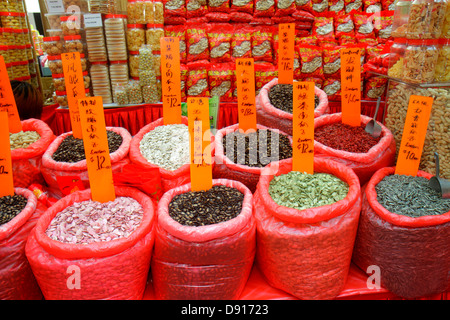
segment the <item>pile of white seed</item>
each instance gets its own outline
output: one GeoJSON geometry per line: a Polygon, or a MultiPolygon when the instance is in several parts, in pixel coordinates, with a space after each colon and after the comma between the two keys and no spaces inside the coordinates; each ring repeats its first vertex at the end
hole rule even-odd
{"type": "Polygon", "coordinates": [[[169,171],[173,171],[190,162],[190,142],[188,126],[184,124],[173,124],[167,125],[159,126],[144,135],[140,143],[140,150],[142,155],[151,163],[169,171]]]}

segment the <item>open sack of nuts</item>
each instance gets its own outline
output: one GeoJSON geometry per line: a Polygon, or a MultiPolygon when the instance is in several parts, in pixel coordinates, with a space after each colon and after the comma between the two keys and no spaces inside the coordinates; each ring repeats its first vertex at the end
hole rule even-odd
{"type": "Polygon", "coordinates": [[[395,167],[386,167],[377,171],[363,190],[363,203],[353,256],[353,262],[365,272],[369,272],[368,266],[376,266],[380,268],[380,285],[396,295],[409,299],[418,298],[440,293],[449,289],[450,283],[449,273],[450,267],[450,199],[442,198],[441,194],[428,186],[428,181],[433,175],[419,170],[417,176],[395,175],[395,167]]]}
{"type": "Polygon", "coordinates": [[[8,196],[0,197],[0,300],[42,300],[42,294],[26,256],[25,251],[25,246],[29,235],[31,231],[35,226],[40,216],[44,213],[47,208],[39,202],[33,192],[27,189],[15,187],[13,196],[8,196]]]}
{"type": "Polygon", "coordinates": [[[292,157],[292,138],[285,133],[275,129],[271,129],[261,125],[257,125],[257,131],[246,133],[239,132],[239,123],[225,128],[220,129],[216,134],[215,139],[215,164],[213,174],[215,178],[222,178],[239,181],[248,187],[252,193],[255,191],[262,169],[271,162],[286,159],[292,157]]]}
{"type": "MultiPolygon", "coordinates": [[[[278,85],[278,78],[275,78],[262,87],[256,98],[256,110],[258,123],[268,127],[278,129],[292,136],[292,121],[293,117],[292,112],[292,91],[293,85],[278,85]]],[[[328,102],[328,98],[325,92],[315,86],[316,105],[314,115],[315,118],[327,113],[329,109],[328,102]]]]}
{"type": "Polygon", "coordinates": [[[27,242],[25,252],[45,299],[50,300],[93,300],[108,299],[113,300],[142,299],[147,280],[154,240],[155,211],[151,198],[134,188],[122,187],[115,187],[116,200],[102,203],[91,200],[91,189],[75,192],[61,199],[47,210],[38,221],[27,242]]]}
{"type": "Polygon", "coordinates": [[[26,188],[34,183],[42,184],[44,181],[41,171],[41,158],[49,146],[55,138],[55,136],[49,126],[43,121],[36,119],[29,119],[21,121],[23,131],[16,133],[10,133],[11,156],[12,162],[14,185],[16,187],[26,188]]]}
{"type": "MultiPolygon", "coordinates": [[[[140,131],[131,139],[129,156],[132,163],[139,165],[145,168],[158,168],[160,172],[162,192],[165,192],[170,189],[183,185],[190,182],[190,137],[188,127],[188,118],[183,116],[181,124],[164,125],[164,119],[161,118],[141,128],[140,131]]],[[[211,144],[212,148],[211,152],[214,152],[213,143],[213,138],[211,144]]]]}
{"type": "MultiPolygon", "coordinates": [[[[41,172],[48,186],[49,193],[54,197],[59,199],[71,192],[62,191],[58,179],[59,177],[70,176],[75,177],[81,180],[85,188],[89,188],[89,178],[87,168],[87,159],[84,150],[83,140],[74,138],[72,132],[67,132],[58,136],[50,145],[42,156],[42,163],[41,172]]],[[[132,136],[126,129],[119,127],[106,127],[111,161],[111,166],[113,173],[120,172],[122,167],[131,162],[128,156],[132,136]]]]}
{"type": "Polygon", "coordinates": [[[314,142],[315,153],[344,164],[353,170],[359,178],[361,185],[364,185],[378,169],[385,167],[394,165],[395,161],[396,144],[392,133],[381,123],[382,132],[379,138],[374,138],[364,130],[365,126],[371,119],[370,117],[361,115],[361,126],[357,127],[348,126],[342,123],[342,113],[336,113],[323,116],[315,119],[315,144],[314,142]]]}
{"type": "Polygon", "coordinates": [[[351,169],[339,163],[319,156],[314,158],[314,175],[292,171],[292,159],[283,160],[277,163],[271,163],[263,170],[254,198],[255,213],[257,232],[257,246],[256,259],[257,265],[271,286],[282,290],[301,299],[332,299],[342,291],[348,274],[361,206],[361,197],[359,180],[351,169]]]}
{"type": "Polygon", "coordinates": [[[157,299],[176,300],[223,300],[238,299],[248,279],[253,263],[255,251],[255,222],[252,213],[253,205],[251,192],[241,182],[223,179],[214,179],[212,188],[206,191],[192,192],[190,183],[170,190],[164,194],[158,205],[158,220],[156,229],[155,246],[151,264],[153,285],[157,299]]]}

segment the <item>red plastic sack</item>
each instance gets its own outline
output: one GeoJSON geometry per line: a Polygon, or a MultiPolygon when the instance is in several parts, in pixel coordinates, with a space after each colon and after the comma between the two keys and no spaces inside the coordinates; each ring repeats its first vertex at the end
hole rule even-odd
{"type": "Polygon", "coordinates": [[[43,296],[37,283],[29,263],[25,254],[25,247],[27,239],[31,231],[35,226],[37,221],[46,208],[45,206],[41,204],[30,190],[16,187],[14,190],[15,194],[22,195],[27,198],[27,205],[18,215],[7,223],[0,225],[0,300],[41,300],[43,296]]]}
{"type": "MultiPolygon", "coordinates": [[[[221,178],[238,181],[244,184],[253,193],[256,189],[257,184],[259,180],[263,168],[246,166],[241,164],[235,163],[229,158],[225,156],[222,141],[223,137],[229,133],[233,133],[239,129],[239,124],[235,124],[221,129],[216,133],[215,138],[216,143],[215,146],[215,155],[214,178],[221,178]]],[[[267,129],[277,133],[287,136],[287,134],[276,129],[271,129],[257,123],[257,129],[267,129]]],[[[289,138],[292,143],[292,137],[289,138]]]]}
{"type": "Polygon", "coordinates": [[[222,179],[213,179],[213,185],[223,185],[235,188],[245,194],[241,213],[236,217],[228,221],[215,224],[197,227],[181,225],[169,216],[168,207],[174,196],[191,190],[190,183],[173,189],[165,193],[158,205],[158,221],[156,229],[155,247],[151,266],[156,299],[186,300],[224,300],[237,299],[245,286],[253,264],[256,243],[255,236],[255,222],[252,212],[253,206],[251,192],[240,182],[222,179]]]}
{"type": "Polygon", "coordinates": [[[12,166],[13,172],[14,186],[17,187],[26,188],[33,183],[44,184],[44,179],[41,173],[41,157],[55,138],[55,136],[49,126],[43,121],[36,119],[28,119],[22,121],[22,131],[35,131],[40,135],[40,139],[26,148],[19,148],[11,151],[12,166]]]}
{"type": "Polygon", "coordinates": [[[257,245],[256,262],[269,284],[301,299],[331,299],[337,296],[342,290],[345,284],[350,265],[353,247],[356,234],[361,206],[361,195],[359,182],[357,177],[351,169],[337,162],[317,156],[314,160],[314,171],[332,174],[349,184],[349,194],[342,200],[330,205],[302,210],[293,209],[276,204],[272,199],[268,191],[269,185],[274,176],[289,173],[292,169],[292,159],[283,160],[278,163],[269,164],[262,173],[254,198],[255,214],[257,230],[257,245]]]}
{"type": "MultiPolygon", "coordinates": [[[[343,164],[354,170],[360,181],[360,184],[363,185],[368,182],[374,173],[381,168],[391,166],[395,163],[396,143],[391,131],[382,124],[380,124],[382,128],[381,137],[380,141],[366,153],[355,153],[334,149],[315,141],[314,146],[315,150],[315,154],[324,156],[328,159],[334,160],[343,164]]],[[[315,129],[325,125],[342,122],[342,113],[334,113],[315,119],[315,129]]],[[[372,118],[367,116],[361,115],[361,125],[364,127],[372,118]]]]}
{"type": "MultiPolygon", "coordinates": [[[[65,176],[71,176],[79,178],[83,183],[86,189],[90,187],[86,159],[75,163],[62,162],[58,162],[52,159],[52,156],[62,142],[67,136],[72,135],[72,132],[68,132],[60,135],[52,142],[42,157],[42,166],[41,171],[46,183],[47,183],[50,195],[58,199],[63,197],[64,193],[60,190],[60,186],[58,182],[58,177],[65,176]]],[[[123,140],[121,146],[115,152],[110,153],[111,165],[113,173],[120,171],[122,167],[130,162],[128,155],[131,139],[131,135],[125,128],[117,127],[106,127],[107,131],[112,131],[122,136],[123,140]]]]}
{"type": "Polygon", "coordinates": [[[130,236],[110,241],[99,242],[85,245],[64,243],[53,240],[46,235],[46,230],[54,217],[61,211],[77,202],[91,200],[91,189],[75,192],[61,199],[47,210],[38,221],[36,227],[30,235],[25,250],[28,259],[44,296],[48,300],[92,300],[109,299],[113,300],[142,299],[146,285],[154,240],[155,212],[152,200],[137,189],[125,187],[115,187],[116,197],[131,197],[140,203],[144,210],[142,221],[138,227],[130,236]],[[73,281],[70,277],[79,271],[80,282],[79,289],[69,286],[73,281]]]}
{"type": "MultiPolygon", "coordinates": [[[[271,103],[268,94],[271,87],[278,84],[278,78],[276,78],[264,85],[256,99],[256,110],[258,123],[270,128],[276,128],[292,136],[292,123],[293,115],[291,114],[276,108],[271,103]]],[[[315,108],[314,115],[315,118],[323,115],[329,111],[328,100],[326,93],[315,86],[315,93],[319,98],[319,105],[315,108]]]]}
{"type": "MultiPolygon", "coordinates": [[[[363,191],[363,202],[360,220],[352,261],[366,273],[369,266],[376,266],[380,268],[380,285],[394,294],[409,299],[418,298],[444,292],[450,288],[450,240],[450,212],[435,216],[426,216],[414,218],[390,212],[378,202],[375,187],[384,177],[395,173],[395,167],[386,167],[377,171],[370,180],[363,191]]],[[[430,179],[432,175],[419,170],[417,176],[430,179]]]]}

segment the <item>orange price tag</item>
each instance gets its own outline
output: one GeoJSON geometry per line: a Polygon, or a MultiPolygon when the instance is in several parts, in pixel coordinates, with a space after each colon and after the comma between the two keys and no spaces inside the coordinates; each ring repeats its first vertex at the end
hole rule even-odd
{"type": "Polygon", "coordinates": [[[209,190],[212,186],[212,168],[211,145],[209,114],[209,102],[208,98],[196,98],[188,97],[188,125],[190,134],[191,156],[190,170],[191,184],[191,190],[196,191],[209,190]]]}
{"type": "Polygon", "coordinates": [[[340,52],[341,62],[341,97],[342,119],[342,123],[354,126],[360,126],[361,122],[360,118],[361,112],[361,65],[360,61],[361,55],[361,48],[356,47],[342,48],[340,52]]]}
{"type": "Polygon", "coordinates": [[[433,102],[433,98],[420,96],[411,95],[409,102],[399,151],[396,165],[395,174],[416,176],[418,171],[429,120],[433,102]]]}
{"type": "Polygon", "coordinates": [[[315,96],[314,89],[315,85],[314,82],[294,82],[293,85],[293,171],[304,172],[310,174],[314,174],[314,94],[315,96]]]}
{"type": "Polygon", "coordinates": [[[10,81],[7,71],[7,68],[4,59],[4,57],[0,55],[0,111],[6,111],[8,115],[8,119],[9,129],[11,133],[16,133],[22,131],[22,126],[21,122],[10,81]]]}
{"type": "Polygon", "coordinates": [[[9,134],[8,113],[4,111],[0,111],[0,197],[11,195],[9,196],[14,196],[14,190],[13,175],[10,144],[9,134]]]}
{"type": "Polygon", "coordinates": [[[292,84],[293,82],[294,59],[295,33],[295,23],[288,23],[286,24],[279,24],[279,35],[278,52],[279,56],[278,61],[278,83],[283,84],[292,84]]]}
{"type": "Polygon", "coordinates": [[[78,100],[85,97],[85,89],[81,61],[79,52],[73,52],[71,53],[63,53],[61,56],[63,67],[69,111],[71,121],[72,131],[74,138],[82,139],[82,135],[79,110],[78,104],[78,100]]]}
{"type": "Polygon", "coordinates": [[[252,130],[256,130],[257,118],[256,120],[255,89],[255,85],[254,62],[253,58],[248,58],[244,59],[236,59],[236,77],[237,83],[238,105],[238,112],[239,128],[245,132],[250,129],[252,130]]]}
{"type": "Polygon", "coordinates": [[[163,116],[165,126],[166,124],[180,124],[182,112],[181,109],[181,87],[180,72],[181,68],[180,65],[179,38],[175,37],[164,37],[160,39],[161,51],[161,66],[162,88],[163,116]]]}
{"type": "Polygon", "coordinates": [[[78,100],[79,112],[80,116],[84,147],[87,162],[87,166],[91,192],[92,200],[104,203],[110,201],[114,201],[115,197],[115,193],[107,135],[105,123],[103,104],[102,97],[89,97],[78,100]]]}

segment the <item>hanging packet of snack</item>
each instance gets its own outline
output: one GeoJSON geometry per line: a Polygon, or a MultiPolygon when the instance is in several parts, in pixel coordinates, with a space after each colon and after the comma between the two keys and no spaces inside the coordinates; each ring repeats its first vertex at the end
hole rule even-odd
{"type": "Polygon", "coordinates": [[[276,0],[276,4],[275,17],[282,17],[289,16],[293,13],[295,12],[296,8],[295,0],[276,0]]]}
{"type": "Polygon", "coordinates": [[[335,39],[334,26],[334,19],[335,15],[334,12],[327,12],[320,14],[316,15],[313,26],[312,30],[312,34],[318,38],[319,39],[335,39]]]}
{"type": "Polygon", "coordinates": [[[252,56],[255,62],[260,61],[273,62],[272,47],[272,41],[273,35],[271,29],[263,26],[254,27],[252,35],[252,56]]]}
{"type": "Polygon", "coordinates": [[[232,62],[231,55],[231,42],[233,34],[233,28],[231,24],[225,23],[210,23],[207,28],[207,34],[209,42],[210,58],[211,63],[232,62]]]}
{"type": "Polygon", "coordinates": [[[334,21],[334,25],[335,35],[338,39],[345,35],[353,37],[355,36],[355,32],[354,30],[355,28],[353,20],[351,15],[344,13],[340,13],[335,16],[334,21]]]}
{"type": "Polygon", "coordinates": [[[274,15],[275,13],[275,7],[276,3],[275,0],[254,0],[254,11],[253,16],[256,17],[270,17],[274,15]]]}
{"type": "Polygon", "coordinates": [[[172,17],[186,17],[186,0],[162,0],[164,8],[164,16],[165,18],[172,17]]]}
{"type": "Polygon", "coordinates": [[[355,27],[355,35],[357,36],[369,38],[374,38],[375,36],[375,29],[373,23],[373,15],[372,13],[360,12],[353,12],[352,14],[353,20],[355,27]]]}
{"type": "Polygon", "coordinates": [[[250,15],[253,15],[253,0],[229,0],[231,1],[231,5],[230,8],[232,13],[235,12],[241,12],[246,13],[250,15]]]}
{"type": "Polygon", "coordinates": [[[320,14],[326,12],[328,12],[328,0],[312,0],[312,10],[313,10],[312,14],[315,15],[320,14]]]}
{"type": "Polygon", "coordinates": [[[234,32],[231,43],[232,56],[232,60],[239,58],[252,58],[252,53],[251,38],[252,32],[251,28],[245,25],[241,24],[235,24],[234,32]]]}
{"type": "Polygon", "coordinates": [[[206,32],[206,25],[200,25],[192,22],[188,22],[186,26],[187,53],[187,62],[190,62],[200,60],[209,60],[210,55],[209,52],[209,45],[208,38],[206,32]]]}
{"type": "Polygon", "coordinates": [[[209,85],[208,78],[208,71],[210,63],[206,60],[198,60],[200,61],[189,62],[187,65],[188,71],[187,75],[186,88],[186,93],[188,97],[209,97],[210,95],[209,85]]]}
{"type": "Polygon", "coordinates": [[[300,56],[301,74],[301,78],[314,76],[323,77],[322,52],[322,48],[318,46],[301,45],[297,48],[300,56]]]}
{"type": "Polygon", "coordinates": [[[335,78],[340,79],[341,75],[341,65],[340,50],[345,46],[332,46],[328,45],[323,48],[323,70],[325,78],[335,78]]]}
{"type": "Polygon", "coordinates": [[[344,0],[328,0],[328,10],[336,13],[337,14],[345,13],[345,4],[344,0]]]}
{"type": "Polygon", "coordinates": [[[233,89],[234,91],[233,82],[233,71],[236,66],[232,63],[210,63],[208,71],[208,80],[210,92],[211,97],[216,96],[220,98],[220,102],[226,102],[233,101],[233,89]]]}
{"type": "Polygon", "coordinates": [[[165,37],[177,37],[179,40],[180,58],[180,62],[182,63],[186,63],[187,50],[186,47],[186,33],[185,26],[183,25],[166,25],[164,29],[164,33],[165,37]]]}
{"type": "Polygon", "coordinates": [[[208,0],[208,11],[211,12],[215,12],[230,13],[230,4],[228,0],[208,0]]]}
{"type": "Polygon", "coordinates": [[[379,42],[384,43],[389,40],[392,40],[393,38],[391,34],[392,32],[392,28],[394,15],[394,11],[384,10],[380,12],[379,13],[379,14],[375,16],[374,21],[374,25],[376,32],[377,37],[379,40],[379,42]]]}
{"type": "Polygon", "coordinates": [[[362,0],[344,0],[345,4],[345,11],[346,13],[350,13],[354,10],[356,12],[362,12],[363,10],[363,4],[362,0]]]}

